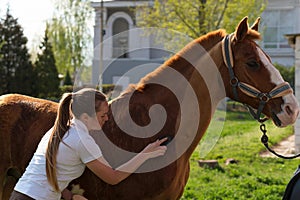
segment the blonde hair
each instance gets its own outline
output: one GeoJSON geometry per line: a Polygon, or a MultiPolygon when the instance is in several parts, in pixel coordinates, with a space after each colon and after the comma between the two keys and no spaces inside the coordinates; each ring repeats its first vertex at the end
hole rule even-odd
{"type": "Polygon", "coordinates": [[[106,101],[106,96],[102,93],[94,89],[90,88],[86,88],[78,91],[74,93],[65,93],[60,101],[56,119],[54,125],[48,144],[46,152],[46,169],[47,179],[49,183],[54,189],[55,191],[60,192],[57,179],[57,173],[56,166],[57,162],[56,158],[60,142],[62,142],[62,139],[68,131],[70,127],[70,121],[72,117],[79,118],[84,112],[90,116],[94,116],[99,110],[102,102],[106,101]]]}

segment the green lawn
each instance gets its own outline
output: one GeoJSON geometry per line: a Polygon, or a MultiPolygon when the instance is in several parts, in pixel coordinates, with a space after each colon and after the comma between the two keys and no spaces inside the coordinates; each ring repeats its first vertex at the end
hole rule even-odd
{"type": "MultiPolygon", "coordinates": [[[[266,149],[260,141],[261,133],[259,129],[259,123],[253,120],[248,113],[242,112],[231,112],[227,111],[225,121],[219,120],[224,126],[219,139],[215,146],[209,151],[200,143],[198,148],[193,154],[190,160],[191,168],[190,177],[185,189],[184,195],[181,200],[193,199],[202,200],[242,200],[246,199],[257,200],[277,200],[282,198],[286,186],[297,167],[299,163],[299,159],[289,160],[284,160],[280,158],[261,158],[258,153],[266,149]],[[217,159],[221,168],[215,169],[203,168],[199,167],[197,161],[200,159],[217,159]],[[237,164],[225,165],[226,158],[233,158],[239,161],[237,164]],[[204,158],[200,158],[202,150],[207,151],[204,158]]],[[[269,138],[269,142],[274,144],[285,138],[293,133],[293,127],[281,128],[276,128],[271,121],[266,122],[269,138]]],[[[205,138],[214,137],[214,128],[211,128],[206,134],[205,138]]]]}

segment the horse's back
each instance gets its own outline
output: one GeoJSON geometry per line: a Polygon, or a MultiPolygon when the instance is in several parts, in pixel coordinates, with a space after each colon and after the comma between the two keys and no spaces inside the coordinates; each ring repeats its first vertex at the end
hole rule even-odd
{"type": "MultiPolygon", "coordinates": [[[[0,169],[0,183],[4,188],[8,188],[4,184],[8,184],[6,176],[10,176],[10,172],[21,174],[23,173],[35,151],[38,144],[41,138],[47,130],[49,130],[53,125],[55,120],[57,109],[57,103],[51,101],[40,99],[18,94],[8,94],[0,96],[0,162],[2,163],[0,169]]],[[[10,193],[10,191],[3,191],[6,193],[10,193]]]]}

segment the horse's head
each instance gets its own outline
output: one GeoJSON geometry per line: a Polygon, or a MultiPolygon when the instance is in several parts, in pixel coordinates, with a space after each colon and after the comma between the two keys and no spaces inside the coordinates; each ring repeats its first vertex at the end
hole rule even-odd
{"type": "Polygon", "coordinates": [[[279,127],[283,127],[288,125],[294,123],[297,118],[299,111],[298,103],[289,84],[285,82],[278,70],[274,67],[269,57],[258,45],[254,40],[260,38],[258,27],[259,20],[258,18],[251,28],[248,26],[247,17],[238,24],[236,31],[232,34],[225,37],[222,42],[222,47],[224,62],[227,69],[227,74],[224,80],[227,96],[235,100],[248,105],[256,109],[256,114],[254,111],[254,117],[260,120],[260,113],[265,114],[268,118],[272,118],[273,122],[279,127]]]}

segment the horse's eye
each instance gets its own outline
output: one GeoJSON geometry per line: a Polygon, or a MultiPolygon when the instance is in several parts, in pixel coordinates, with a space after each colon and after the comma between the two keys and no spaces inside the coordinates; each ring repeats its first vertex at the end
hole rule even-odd
{"type": "Polygon", "coordinates": [[[248,67],[255,69],[259,68],[259,66],[260,66],[258,62],[254,60],[250,61],[246,63],[248,67]]]}

